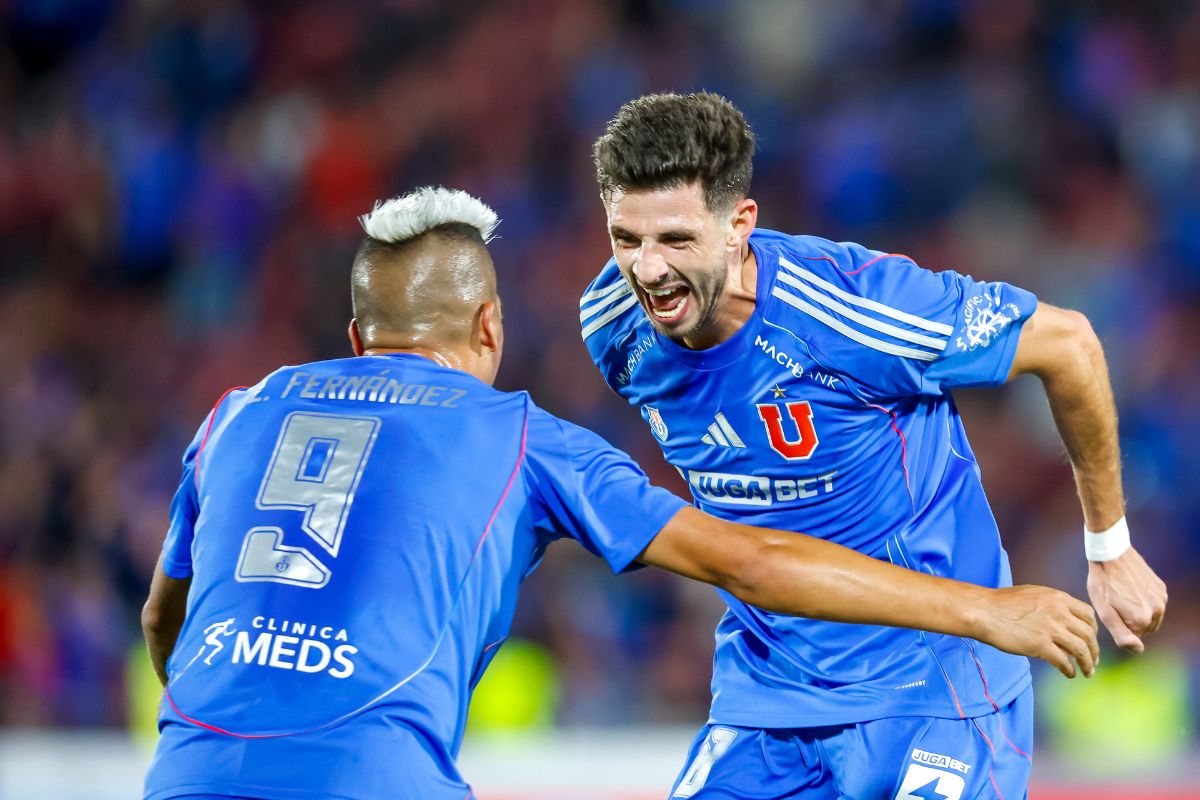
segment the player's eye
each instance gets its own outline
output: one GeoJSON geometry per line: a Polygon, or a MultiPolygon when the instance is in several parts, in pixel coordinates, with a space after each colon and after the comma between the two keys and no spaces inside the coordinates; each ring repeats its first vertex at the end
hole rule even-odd
{"type": "Polygon", "coordinates": [[[664,237],[662,240],[663,244],[673,248],[678,248],[685,247],[693,241],[693,238],[689,236],[679,235],[674,235],[672,236],[664,237]]]}

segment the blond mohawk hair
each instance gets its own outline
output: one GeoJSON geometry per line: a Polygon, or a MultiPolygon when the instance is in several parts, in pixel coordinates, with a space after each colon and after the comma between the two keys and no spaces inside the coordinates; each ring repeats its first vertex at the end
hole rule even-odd
{"type": "Polygon", "coordinates": [[[469,225],[478,231],[485,244],[491,240],[499,221],[495,211],[477,198],[464,191],[442,187],[426,186],[401,196],[377,202],[371,212],[361,215],[359,221],[368,236],[384,243],[399,243],[420,235],[438,226],[452,223],[469,225]]]}

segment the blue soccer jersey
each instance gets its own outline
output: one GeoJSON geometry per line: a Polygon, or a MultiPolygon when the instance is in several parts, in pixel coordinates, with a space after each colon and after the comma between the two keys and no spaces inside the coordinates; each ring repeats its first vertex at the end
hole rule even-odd
{"type": "MultiPolygon", "coordinates": [[[[991,587],[1011,585],[1009,565],[981,485],[980,474],[949,390],[954,387],[999,384],[1007,378],[1021,326],[1037,306],[1033,295],[1007,284],[979,282],[953,272],[930,272],[902,256],[882,254],[855,245],[759,230],[749,240],[758,268],[756,309],[745,325],[726,341],[708,350],[690,351],[657,334],[613,260],[587,289],[580,306],[585,345],[611,387],[639,409],[669,461],[686,478],[697,506],[718,517],[814,535],[906,567],[991,587]]],[[[906,630],[789,618],[753,608],[722,592],[729,609],[717,628],[710,723],[762,728],[823,726],[901,715],[959,717],[986,714],[1011,701],[1030,681],[1027,660],[966,639],[906,630]]]]}
{"type": "Polygon", "coordinates": [[[282,368],[251,388],[230,392],[214,409],[187,451],[163,555],[164,571],[173,578],[192,577],[185,622],[170,661],[159,726],[161,735],[144,793],[155,800],[199,793],[261,798],[435,798],[465,800],[469,791],[454,767],[471,690],[508,633],[521,580],[538,564],[545,546],[556,537],[573,537],[619,572],[629,564],[684,503],[666,491],[651,487],[638,467],[595,435],[543,412],[523,393],[505,393],[416,355],[381,355],[282,368]]]}

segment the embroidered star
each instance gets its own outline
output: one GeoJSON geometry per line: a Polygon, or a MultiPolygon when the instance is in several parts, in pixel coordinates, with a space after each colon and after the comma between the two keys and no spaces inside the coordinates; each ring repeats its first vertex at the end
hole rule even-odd
{"type": "Polygon", "coordinates": [[[782,388],[777,384],[770,390],[776,399],[781,398],[786,395],[786,390],[782,388]]]}

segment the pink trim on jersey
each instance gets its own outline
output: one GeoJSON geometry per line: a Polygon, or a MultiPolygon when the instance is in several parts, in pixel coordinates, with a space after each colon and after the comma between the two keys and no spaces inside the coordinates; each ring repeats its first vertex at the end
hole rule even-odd
{"type": "Polygon", "coordinates": [[[1004,798],[998,787],[995,780],[993,768],[989,764],[989,779],[995,792],[1000,800],[1004,800],[1004,798]]]}
{"type": "MultiPolygon", "coordinates": [[[[988,684],[981,661],[977,656],[976,652],[973,646],[968,643],[968,647],[972,658],[976,665],[980,675],[983,686],[985,696],[994,708],[996,712],[1001,712],[997,702],[990,696],[988,684]]],[[[1000,726],[1002,734],[1010,747],[1017,753],[1032,763],[1032,757],[1026,752],[1014,744],[1008,735],[1003,722],[1003,715],[998,713],[997,720],[1000,726]]]]}
{"type": "Polygon", "coordinates": [[[998,721],[1000,725],[1002,734],[1009,745],[1012,749],[1031,763],[1032,763],[1032,756],[1017,746],[1011,740],[1008,735],[1004,725],[1002,715],[998,715],[998,721]]]}
{"type": "Polygon", "coordinates": [[[200,465],[200,456],[207,442],[216,418],[218,408],[228,395],[235,391],[248,388],[245,386],[236,386],[228,389],[219,397],[210,414],[208,423],[195,457],[195,468],[193,473],[194,487],[199,490],[198,484],[200,465]]]}
{"type": "Polygon", "coordinates": [[[993,743],[983,730],[978,721],[977,718],[972,718],[971,721],[978,732],[983,737],[994,757],[995,755],[995,749],[993,743]]]}
{"type": "MultiPolygon", "coordinates": [[[[976,719],[972,717],[971,721],[975,728],[984,739],[987,744],[992,755],[993,762],[996,756],[995,748],[991,740],[984,732],[976,719]]],[[[992,764],[989,764],[989,778],[992,785],[993,789],[1000,800],[1005,800],[997,785],[995,779],[992,764]]]]}
{"type": "Polygon", "coordinates": [[[870,407],[888,415],[890,418],[890,424],[895,433],[900,437],[902,449],[902,467],[905,479],[906,488],[910,496],[910,501],[915,505],[915,500],[912,491],[909,473],[907,466],[907,449],[906,438],[896,423],[896,412],[875,404],[866,404],[870,407]]]}
{"type": "Polygon", "coordinates": [[[801,259],[808,260],[824,260],[829,262],[840,270],[840,266],[836,260],[829,256],[797,256],[801,259]]]}
{"type": "Polygon", "coordinates": [[[173,699],[168,688],[164,688],[164,695],[171,707],[178,716],[187,722],[212,732],[236,738],[252,740],[279,738],[293,734],[282,733],[274,734],[242,734],[226,730],[191,717],[185,714],[178,708],[173,699]]]}
{"type": "Polygon", "coordinates": [[[999,712],[1000,708],[996,700],[990,694],[987,680],[981,662],[977,656],[973,646],[968,643],[968,648],[972,659],[977,667],[983,685],[983,689],[985,697],[993,707],[994,711],[999,712]]]}
{"type": "Polygon", "coordinates": [[[1010,747],[1017,753],[1031,763],[1032,763],[1032,756],[1014,744],[1009,737],[1003,722],[1002,715],[998,715],[998,721],[1000,725],[1002,734],[1010,747]]]}
{"type": "MultiPolygon", "coordinates": [[[[937,662],[939,668],[947,685],[951,692],[957,711],[960,715],[960,719],[967,719],[962,708],[955,688],[948,674],[942,666],[939,659],[937,662]]],[[[936,652],[935,659],[936,661],[936,652]]]]}
{"type": "Polygon", "coordinates": [[[843,273],[847,275],[855,275],[881,260],[887,258],[895,257],[907,259],[913,261],[909,256],[899,253],[884,253],[866,262],[858,268],[852,271],[843,273]]]}
{"type": "Polygon", "coordinates": [[[519,454],[507,484],[487,523],[486,527],[473,552],[471,562],[468,566],[469,571],[489,534],[493,523],[508,495],[525,459],[527,446],[528,416],[528,411],[526,411],[523,424],[519,454]]]}

